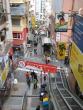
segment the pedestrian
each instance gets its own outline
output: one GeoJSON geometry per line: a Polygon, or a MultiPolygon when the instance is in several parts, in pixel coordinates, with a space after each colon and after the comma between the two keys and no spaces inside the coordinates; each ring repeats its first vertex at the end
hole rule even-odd
{"type": "Polygon", "coordinates": [[[33,83],[34,77],[34,72],[35,71],[31,72],[32,81],[33,83]]]}
{"type": "Polygon", "coordinates": [[[40,110],[40,105],[38,105],[36,109],[36,110],[40,110]]]}
{"type": "Polygon", "coordinates": [[[26,81],[29,88],[30,88],[31,82],[30,76],[28,72],[26,74],[26,81]]]}
{"type": "Polygon", "coordinates": [[[37,83],[38,81],[35,77],[34,79],[34,89],[37,89],[37,83]]]}
{"type": "Polygon", "coordinates": [[[31,82],[30,77],[29,77],[26,79],[28,87],[30,88],[31,82]]]}
{"type": "Polygon", "coordinates": [[[43,78],[45,83],[46,81],[46,74],[45,73],[43,78]]]}

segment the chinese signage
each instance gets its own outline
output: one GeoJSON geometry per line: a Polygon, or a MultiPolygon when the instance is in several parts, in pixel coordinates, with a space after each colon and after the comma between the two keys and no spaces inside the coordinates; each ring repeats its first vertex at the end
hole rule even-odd
{"type": "Polygon", "coordinates": [[[31,19],[32,28],[35,28],[36,24],[36,21],[35,16],[32,16],[31,19]]]}
{"type": "Polygon", "coordinates": [[[55,24],[55,31],[58,32],[67,32],[68,26],[68,14],[63,13],[65,12],[59,12],[61,13],[56,13],[55,24]]]}
{"type": "Polygon", "coordinates": [[[71,51],[70,62],[71,68],[76,79],[79,85],[81,92],[83,92],[83,56],[80,52],[80,51],[77,47],[75,43],[74,44],[73,42],[71,51]]]}
{"type": "Polygon", "coordinates": [[[2,82],[2,83],[1,87],[3,85],[7,77],[9,70],[9,60],[8,55],[4,55],[6,56],[1,56],[0,59],[0,74],[2,82]]]}
{"type": "Polygon", "coordinates": [[[42,69],[43,72],[48,73],[54,73],[55,74],[57,70],[57,67],[52,65],[44,64],[34,62],[28,61],[19,61],[18,64],[18,66],[22,68],[23,66],[23,69],[25,65],[25,67],[29,66],[36,67],[40,69],[42,69]]]}
{"type": "Polygon", "coordinates": [[[83,17],[77,15],[77,17],[76,15],[74,19],[75,23],[74,26],[73,39],[75,43],[83,54],[83,17]]]}
{"type": "Polygon", "coordinates": [[[65,59],[66,47],[66,43],[60,42],[56,43],[58,44],[57,47],[57,58],[60,60],[64,60],[65,59]]]}
{"type": "Polygon", "coordinates": [[[58,32],[56,34],[56,42],[60,42],[61,38],[61,34],[62,33],[58,32]]]}

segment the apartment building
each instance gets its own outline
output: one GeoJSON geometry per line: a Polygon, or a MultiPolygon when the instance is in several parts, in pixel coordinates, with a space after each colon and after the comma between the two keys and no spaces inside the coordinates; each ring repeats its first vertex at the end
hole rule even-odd
{"type": "Polygon", "coordinates": [[[14,52],[18,57],[19,53],[21,57],[22,56],[25,55],[26,51],[26,47],[28,34],[28,17],[27,13],[28,15],[27,10],[28,12],[27,8],[28,10],[27,6],[28,8],[28,3],[27,2],[29,1],[23,0],[10,0],[11,15],[12,21],[13,36],[13,48],[14,52]]]}
{"type": "Polygon", "coordinates": [[[12,46],[12,33],[11,18],[10,12],[9,1],[7,0],[0,0],[0,96],[4,95],[3,96],[3,97],[0,97],[0,108],[2,104],[2,100],[3,102],[5,98],[4,97],[6,95],[8,95],[10,89],[10,85],[11,85],[9,82],[10,76],[9,78],[10,74],[10,67],[9,62],[10,64],[9,53],[12,46]]]}

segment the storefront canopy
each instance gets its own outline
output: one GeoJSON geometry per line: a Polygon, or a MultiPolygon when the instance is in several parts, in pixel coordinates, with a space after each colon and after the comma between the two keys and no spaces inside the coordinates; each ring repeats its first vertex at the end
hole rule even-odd
{"type": "Polygon", "coordinates": [[[38,73],[42,72],[46,73],[50,73],[55,74],[57,71],[57,67],[53,65],[43,64],[30,61],[19,61],[18,64],[18,69],[16,70],[29,71],[38,71],[38,73]]]}
{"type": "Polygon", "coordinates": [[[51,39],[47,37],[43,37],[42,40],[42,45],[47,44],[52,44],[52,43],[51,39]]]}

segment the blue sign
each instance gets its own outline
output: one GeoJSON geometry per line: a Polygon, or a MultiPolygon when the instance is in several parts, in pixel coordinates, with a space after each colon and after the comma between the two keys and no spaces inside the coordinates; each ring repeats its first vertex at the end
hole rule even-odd
{"type": "Polygon", "coordinates": [[[83,17],[76,15],[74,19],[75,21],[73,33],[73,39],[75,43],[82,53],[83,53],[83,17]]]}

